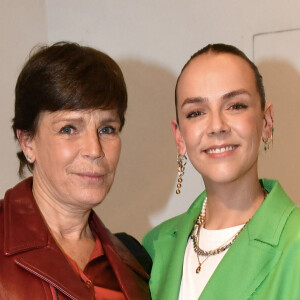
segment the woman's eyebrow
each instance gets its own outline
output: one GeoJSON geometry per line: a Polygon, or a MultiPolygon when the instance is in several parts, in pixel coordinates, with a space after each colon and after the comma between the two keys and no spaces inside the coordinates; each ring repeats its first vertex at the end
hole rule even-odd
{"type": "MultiPolygon", "coordinates": [[[[247,90],[243,89],[241,89],[237,90],[231,91],[223,95],[222,95],[221,99],[223,100],[227,100],[243,94],[250,96],[250,94],[247,90]]],[[[181,106],[182,109],[186,104],[202,103],[208,101],[208,99],[207,97],[203,97],[200,96],[196,97],[186,98],[183,102],[181,106]]]]}
{"type": "Polygon", "coordinates": [[[120,123],[120,121],[118,117],[106,117],[108,118],[103,118],[100,122],[101,124],[106,123],[116,123],[114,122],[120,123]]]}
{"type": "Polygon", "coordinates": [[[56,120],[53,121],[53,124],[56,124],[62,122],[77,123],[83,123],[84,121],[82,117],[75,118],[69,117],[71,118],[66,117],[64,118],[60,118],[56,120]]]}
{"type": "Polygon", "coordinates": [[[231,98],[233,98],[237,96],[245,94],[246,95],[250,96],[250,94],[247,90],[243,89],[238,89],[240,90],[235,90],[227,93],[222,96],[223,101],[224,100],[227,100],[231,98]]]}
{"type": "Polygon", "coordinates": [[[119,117],[114,117],[116,118],[110,118],[104,119],[108,122],[119,122],[119,117]]]}
{"type": "MultiPolygon", "coordinates": [[[[85,122],[84,118],[80,117],[76,118],[70,117],[71,118],[66,117],[64,118],[60,118],[56,120],[53,121],[53,124],[61,123],[62,122],[78,124],[83,124],[85,122]]],[[[100,124],[111,123],[120,123],[119,117],[117,116],[115,117],[106,117],[100,120],[100,124]]]]}
{"type": "Polygon", "coordinates": [[[183,102],[181,106],[181,108],[188,104],[198,103],[202,103],[207,101],[208,99],[209,98],[198,96],[200,97],[196,97],[186,98],[183,102]]]}

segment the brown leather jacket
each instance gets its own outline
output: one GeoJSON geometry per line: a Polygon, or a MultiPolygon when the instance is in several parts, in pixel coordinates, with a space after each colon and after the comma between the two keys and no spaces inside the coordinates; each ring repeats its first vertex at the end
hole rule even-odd
{"type": "MultiPolygon", "coordinates": [[[[61,251],[56,244],[42,218],[31,192],[32,178],[25,180],[6,192],[4,200],[0,200],[0,299],[22,300],[27,299],[33,300],[68,299],[88,300],[93,299],[90,293],[74,272],[61,251]]],[[[105,253],[110,263],[126,299],[136,300],[141,299],[150,299],[149,290],[147,285],[148,275],[135,258],[118,238],[111,234],[93,211],[89,222],[92,229],[99,237],[105,253]]]]}

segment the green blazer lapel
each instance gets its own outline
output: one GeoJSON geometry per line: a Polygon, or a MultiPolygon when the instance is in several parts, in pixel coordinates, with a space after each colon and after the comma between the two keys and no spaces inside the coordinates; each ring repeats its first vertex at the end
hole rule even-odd
{"type": "Polygon", "coordinates": [[[245,227],[243,231],[228,251],[208,282],[199,299],[232,299],[241,300],[249,298],[275,265],[280,257],[281,252],[269,245],[257,240],[250,240],[248,228],[245,227]]]}
{"type": "Polygon", "coordinates": [[[282,252],[277,246],[280,241],[280,237],[288,218],[295,206],[283,191],[278,182],[275,182],[270,193],[256,213],[241,233],[224,257],[213,274],[202,293],[199,299],[236,299],[238,300],[247,299],[251,296],[274,267],[280,258],[282,252]]]}
{"type": "Polygon", "coordinates": [[[184,257],[187,241],[194,224],[193,222],[199,215],[204,197],[200,197],[203,198],[195,204],[184,214],[176,218],[174,222],[171,221],[166,231],[160,236],[158,240],[154,241],[155,259],[155,263],[153,266],[150,280],[151,294],[153,300],[160,299],[177,300],[179,295],[184,257]]]}

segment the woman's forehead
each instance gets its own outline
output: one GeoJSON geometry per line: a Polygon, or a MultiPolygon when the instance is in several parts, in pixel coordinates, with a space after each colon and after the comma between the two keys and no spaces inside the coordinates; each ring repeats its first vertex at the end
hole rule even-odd
{"type": "Polygon", "coordinates": [[[178,100],[183,102],[186,97],[196,97],[194,96],[208,97],[212,94],[220,93],[221,94],[227,93],[233,90],[238,90],[242,89],[249,90],[250,95],[257,93],[255,77],[254,73],[247,61],[235,55],[224,53],[212,54],[210,53],[201,55],[193,59],[187,66],[182,73],[178,83],[177,92],[178,100]]]}

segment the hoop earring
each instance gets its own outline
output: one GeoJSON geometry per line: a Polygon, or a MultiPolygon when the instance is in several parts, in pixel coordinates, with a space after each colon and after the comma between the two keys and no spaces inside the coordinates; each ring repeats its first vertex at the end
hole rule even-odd
{"type": "Polygon", "coordinates": [[[182,177],[184,174],[185,166],[187,162],[187,158],[185,154],[183,155],[181,155],[177,153],[178,172],[177,188],[176,193],[176,194],[180,194],[181,192],[180,190],[182,186],[182,181],[183,181],[182,177]]]}
{"type": "Polygon", "coordinates": [[[270,137],[266,138],[262,138],[262,140],[264,144],[264,150],[267,151],[270,149],[271,145],[273,145],[273,136],[274,128],[272,128],[272,133],[270,137]]]}

